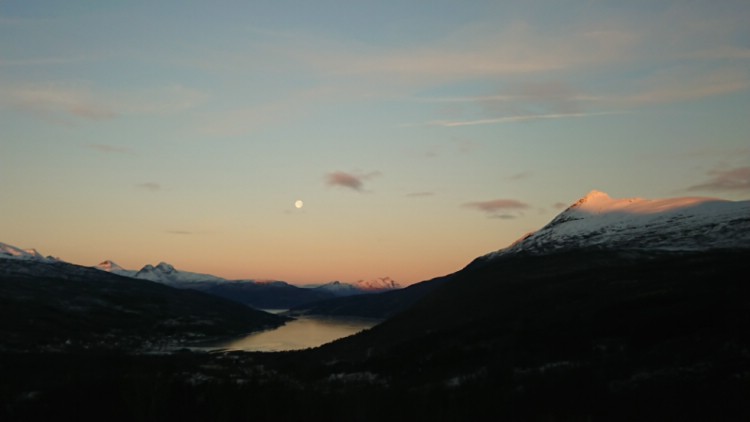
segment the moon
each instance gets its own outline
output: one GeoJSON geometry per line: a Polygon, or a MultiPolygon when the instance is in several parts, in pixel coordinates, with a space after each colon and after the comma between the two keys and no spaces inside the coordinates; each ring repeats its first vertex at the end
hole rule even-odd
{"type": "Polygon", "coordinates": [[[294,202],[294,206],[298,209],[302,208],[304,205],[303,201],[301,200],[297,200],[294,202]]]}

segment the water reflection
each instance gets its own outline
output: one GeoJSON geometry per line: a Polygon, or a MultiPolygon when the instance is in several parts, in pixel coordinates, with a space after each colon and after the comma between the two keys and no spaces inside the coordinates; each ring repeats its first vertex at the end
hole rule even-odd
{"type": "Polygon", "coordinates": [[[312,317],[307,316],[291,321],[276,329],[252,334],[242,338],[218,345],[216,347],[228,350],[259,351],[281,351],[296,350],[319,346],[337,339],[351,335],[376,325],[379,321],[374,320],[312,317]]]}

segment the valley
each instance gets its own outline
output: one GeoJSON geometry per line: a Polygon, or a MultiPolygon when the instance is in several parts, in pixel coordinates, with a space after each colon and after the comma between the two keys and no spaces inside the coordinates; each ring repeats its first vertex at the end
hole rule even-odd
{"type": "Polygon", "coordinates": [[[247,335],[202,346],[203,350],[230,351],[253,351],[270,352],[300,350],[318,347],[344,337],[350,336],[371,328],[382,321],[373,319],[346,317],[301,316],[289,321],[282,326],[264,331],[251,333],[247,335]]]}

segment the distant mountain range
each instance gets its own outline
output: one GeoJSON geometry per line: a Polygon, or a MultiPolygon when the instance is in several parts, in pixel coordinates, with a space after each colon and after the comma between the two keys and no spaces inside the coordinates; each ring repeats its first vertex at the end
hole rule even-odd
{"type": "Polygon", "coordinates": [[[382,277],[369,280],[360,280],[354,283],[347,283],[335,281],[324,284],[314,284],[302,286],[302,287],[319,289],[331,292],[339,296],[348,296],[356,294],[369,293],[378,293],[400,289],[400,285],[389,277],[382,277]]]}
{"type": "MultiPolygon", "coordinates": [[[[385,292],[401,289],[400,284],[388,277],[377,278],[370,280],[361,280],[355,283],[348,283],[333,281],[328,283],[297,286],[283,281],[271,280],[230,280],[212,275],[179,270],[167,263],[161,262],[155,266],[148,264],[138,270],[126,269],[111,260],[106,260],[92,268],[122,276],[155,282],[173,287],[200,291],[235,301],[258,309],[287,309],[304,304],[332,298],[385,292]]],[[[46,262],[57,262],[58,258],[46,257],[34,249],[23,249],[0,242],[0,258],[46,262]]]]}
{"type": "Polygon", "coordinates": [[[388,277],[379,278],[350,284],[337,281],[318,285],[296,286],[283,281],[273,280],[230,280],[212,275],[179,270],[167,263],[162,262],[155,266],[146,264],[140,271],[127,270],[110,260],[106,260],[93,268],[128,277],[152,281],[178,288],[197,290],[242,303],[249,306],[261,309],[287,309],[307,303],[338,297],[378,293],[399,289],[398,283],[388,277]]]}

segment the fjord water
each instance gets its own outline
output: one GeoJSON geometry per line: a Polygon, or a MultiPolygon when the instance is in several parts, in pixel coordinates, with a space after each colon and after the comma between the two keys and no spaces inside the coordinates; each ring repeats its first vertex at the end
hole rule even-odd
{"type": "Polygon", "coordinates": [[[379,321],[372,319],[350,318],[340,318],[303,316],[287,323],[279,328],[250,334],[244,337],[235,339],[215,346],[222,349],[229,350],[256,351],[282,351],[297,350],[315,347],[347,336],[352,335],[376,325],[379,321]]]}

